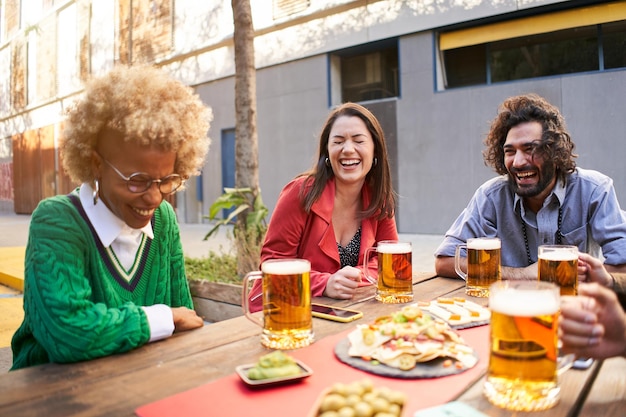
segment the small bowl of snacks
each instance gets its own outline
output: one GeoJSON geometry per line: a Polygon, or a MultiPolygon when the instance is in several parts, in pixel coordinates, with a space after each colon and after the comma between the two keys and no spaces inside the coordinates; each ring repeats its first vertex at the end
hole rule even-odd
{"type": "Polygon", "coordinates": [[[369,416],[382,415],[392,417],[400,417],[406,400],[406,394],[400,391],[394,390],[384,386],[380,387],[374,385],[370,379],[365,378],[351,383],[336,383],[322,392],[318,398],[308,417],[321,417],[356,416],[369,416]]]}
{"type": "Polygon", "coordinates": [[[262,356],[255,364],[239,365],[235,370],[244,383],[252,387],[263,387],[299,381],[312,375],[312,370],[303,363],[293,358],[281,351],[278,350],[262,356]]]}

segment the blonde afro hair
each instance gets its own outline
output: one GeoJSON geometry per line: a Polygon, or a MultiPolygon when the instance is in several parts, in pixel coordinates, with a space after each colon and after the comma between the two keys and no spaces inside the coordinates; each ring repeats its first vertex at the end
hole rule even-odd
{"type": "Polygon", "coordinates": [[[67,117],[60,147],[63,164],[71,179],[78,182],[92,182],[94,178],[90,165],[91,154],[96,148],[99,135],[105,127],[112,128],[121,132],[126,141],[133,141],[140,145],[153,146],[176,153],[175,172],[185,178],[198,174],[210,145],[210,140],[207,135],[212,118],[212,114],[191,88],[172,78],[162,70],[145,65],[131,67],[118,66],[104,76],[92,79],[85,87],[84,95],[65,112],[67,117]]]}

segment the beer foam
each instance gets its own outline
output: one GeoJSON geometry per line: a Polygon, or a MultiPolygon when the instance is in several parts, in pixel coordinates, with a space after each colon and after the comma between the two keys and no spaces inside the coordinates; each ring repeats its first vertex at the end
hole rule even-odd
{"type": "Polygon", "coordinates": [[[412,251],[411,244],[407,242],[399,242],[397,243],[378,243],[377,248],[377,252],[382,253],[394,254],[398,254],[411,253],[412,251]]]}
{"type": "Polygon", "coordinates": [[[488,250],[501,249],[501,243],[499,239],[475,239],[473,240],[468,240],[467,245],[467,249],[488,250]]]}
{"type": "Polygon", "coordinates": [[[264,262],[261,267],[263,273],[279,275],[297,274],[309,272],[310,270],[310,262],[305,260],[297,260],[287,260],[279,262],[264,262]]]}
{"type": "Polygon", "coordinates": [[[506,288],[495,291],[492,290],[489,300],[489,306],[490,310],[500,313],[512,316],[523,316],[527,317],[553,314],[559,310],[559,301],[553,292],[549,291],[533,290],[522,290],[511,288],[506,288]]]}
{"type": "Polygon", "coordinates": [[[565,250],[562,251],[556,250],[557,251],[545,252],[538,256],[541,259],[552,261],[570,261],[578,259],[578,255],[575,251],[565,250]]]}

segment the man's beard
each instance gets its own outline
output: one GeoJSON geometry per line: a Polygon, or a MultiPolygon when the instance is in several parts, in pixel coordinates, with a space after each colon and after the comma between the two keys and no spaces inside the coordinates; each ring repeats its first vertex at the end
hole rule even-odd
{"type": "Polygon", "coordinates": [[[555,164],[550,161],[546,161],[540,166],[538,174],[541,179],[534,186],[526,187],[520,187],[516,180],[516,176],[509,171],[508,178],[509,183],[514,192],[522,198],[535,197],[544,191],[552,182],[556,174],[555,164]]]}

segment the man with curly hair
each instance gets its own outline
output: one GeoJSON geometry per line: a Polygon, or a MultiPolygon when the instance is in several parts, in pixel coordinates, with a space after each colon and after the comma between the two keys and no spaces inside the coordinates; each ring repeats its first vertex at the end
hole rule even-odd
{"type": "Polygon", "coordinates": [[[436,272],[442,276],[457,277],[454,266],[455,247],[473,237],[500,237],[502,244],[502,279],[537,279],[537,253],[539,245],[554,244],[575,245],[582,252],[603,256],[607,270],[614,272],[626,271],[626,214],[620,207],[611,178],[596,171],[576,167],[573,143],[558,109],[539,96],[531,94],[512,97],[504,101],[485,141],[486,149],[483,153],[486,165],[491,166],[500,176],[485,182],[475,193],[467,206],[446,233],[444,240],[435,253],[436,272]]]}
{"type": "Polygon", "coordinates": [[[82,97],[68,110],[65,129],[60,147],[64,167],[73,180],[82,185],[71,193],[42,200],[32,215],[25,261],[24,321],[12,338],[13,369],[51,362],[61,363],[81,361],[127,351],[178,332],[201,327],[204,321],[195,313],[186,278],[178,225],[173,208],[164,198],[180,189],[190,175],[197,175],[207,153],[210,141],[207,135],[212,114],[191,89],[155,68],[147,66],[127,67],[121,66],[88,83],[82,97]]]}

